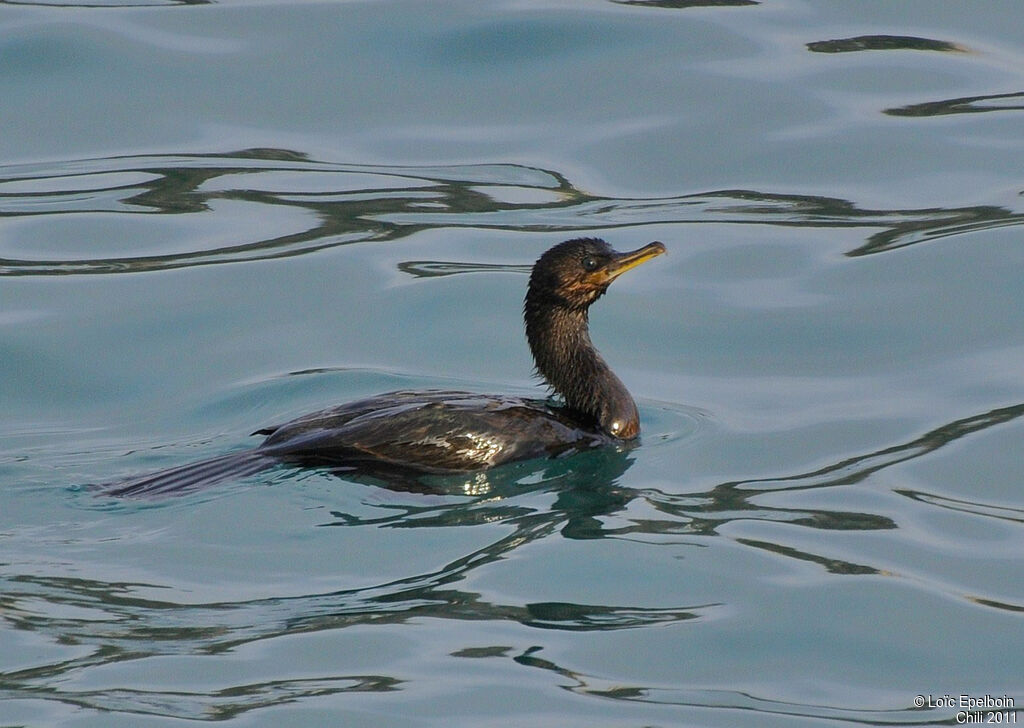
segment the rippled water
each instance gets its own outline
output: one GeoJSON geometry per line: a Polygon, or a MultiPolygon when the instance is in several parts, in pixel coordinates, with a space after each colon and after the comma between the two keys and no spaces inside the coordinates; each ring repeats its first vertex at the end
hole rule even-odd
{"type": "Polygon", "coordinates": [[[1015,723],[1024,700],[1024,574],[1022,243],[1024,64],[1018,3],[662,2],[64,2],[0,2],[0,607],[0,726],[132,726],[224,721],[247,725],[490,725],[629,726],[952,725],[976,718],[1015,723]],[[392,389],[442,387],[537,396],[518,313],[531,261],[552,243],[578,235],[602,236],[622,250],[659,238],[670,253],[621,279],[592,311],[593,339],[639,401],[644,430],[639,446],[443,479],[416,493],[286,467],[178,498],[137,502],[98,497],[88,485],[254,445],[249,432],[328,405],[392,389]],[[996,700],[987,710],[961,713],[959,695],[996,700]]]}

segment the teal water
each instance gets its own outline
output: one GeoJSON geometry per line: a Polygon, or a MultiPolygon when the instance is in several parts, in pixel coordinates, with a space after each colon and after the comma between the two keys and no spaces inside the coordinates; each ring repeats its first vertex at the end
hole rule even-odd
{"type": "Polygon", "coordinates": [[[627,2],[570,0],[501,2],[61,2],[0,2],[0,727],[184,726],[214,721],[243,726],[764,726],[931,725],[1024,720],[1024,385],[1024,202],[1024,7],[1016,2],[627,2]],[[592,311],[593,339],[639,401],[644,430],[639,447],[443,480],[430,495],[388,490],[319,472],[280,469],[176,499],[136,503],[98,497],[84,486],[248,446],[252,430],[335,403],[392,389],[440,387],[537,395],[519,315],[529,264],[552,243],[594,234],[625,250],[659,238],[670,252],[621,279],[592,311]],[[1013,699],[1013,707],[965,714],[944,696],[1013,699]]]}

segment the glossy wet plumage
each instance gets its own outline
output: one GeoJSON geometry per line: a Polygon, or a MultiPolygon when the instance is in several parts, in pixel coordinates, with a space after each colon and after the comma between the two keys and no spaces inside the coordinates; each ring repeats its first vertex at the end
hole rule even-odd
{"type": "Polygon", "coordinates": [[[533,268],[524,307],[527,338],[539,372],[565,402],[559,407],[548,401],[450,391],[393,392],[304,415],[282,425],[258,430],[267,437],[259,447],[114,483],[105,491],[121,496],[184,492],[257,472],[275,465],[320,466],[387,479],[427,474],[476,471],[519,460],[559,456],[635,438],[639,432],[639,417],[633,398],[593,347],[588,333],[588,310],[619,274],[665,251],[661,243],[654,243],[631,253],[619,254],[599,239],[578,239],[559,244],[542,255],[533,268]]]}

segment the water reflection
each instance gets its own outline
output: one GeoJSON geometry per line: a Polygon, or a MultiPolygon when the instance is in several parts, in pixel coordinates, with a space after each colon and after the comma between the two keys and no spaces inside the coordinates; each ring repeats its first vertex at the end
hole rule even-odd
{"type": "MultiPolygon", "coordinates": [[[[354,675],[291,680],[280,680],[231,686],[220,690],[200,691],[177,690],[173,692],[127,688],[75,691],[20,687],[10,693],[8,698],[55,700],[75,707],[143,715],[161,716],[200,721],[222,721],[238,717],[255,710],[289,704],[304,699],[345,693],[390,692],[399,689],[403,681],[393,677],[376,675],[354,675]]],[[[0,700],[5,696],[6,690],[0,687],[0,700]]]]}
{"type": "MultiPolygon", "coordinates": [[[[298,696],[350,691],[380,691],[400,688],[396,676],[330,676],[307,680],[242,685],[206,693],[105,690],[75,691],[67,679],[95,666],[165,655],[221,653],[251,642],[362,625],[396,624],[423,617],[450,620],[510,621],[537,628],[576,631],[613,630],[694,619],[714,605],[689,605],[671,608],[553,602],[518,604],[492,602],[456,586],[472,572],[502,559],[527,544],[560,532],[569,539],[601,537],[600,516],[621,509],[636,494],[620,487],[617,480],[632,462],[627,452],[609,449],[572,458],[508,467],[491,478],[486,495],[464,500],[393,508],[393,516],[366,520],[338,513],[322,526],[418,528],[465,526],[498,522],[510,527],[508,534],[439,568],[370,587],[283,598],[271,597],[235,603],[189,604],[140,596],[140,592],[160,594],[152,585],[102,582],[79,578],[17,574],[0,578],[4,606],[0,616],[13,629],[43,633],[55,644],[88,646],[87,654],[31,668],[0,673],[0,693],[23,698],[35,696],[103,710],[155,711],[162,715],[205,719],[293,701],[298,696]],[[522,506],[514,496],[533,492],[554,493],[554,505],[544,510],[522,506]],[[240,696],[236,702],[226,701],[228,695],[240,696]]],[[[460,493],[463,487],[449,478],[450,491],[460,493]]]]}
{"type": "MultiPolygon", "coordinates": [[[[773,479],[755,479],[722,483],[704,494],[681,496],[654,490],[645,491],[644,495],[654,508],[673,518],[657,522],[657,532],[715,534],[724,525],[737,518],[787,522],[807,527],[835,530],[861,530],[894,529],[898,527],[890,518],[878,514],[810,509],[776,508],[759,504],[758,497],[765,494],[856,485],[884,469],[931,453],[963,438],[1015,420],[1024,415],[1024,404],[1017,404],[966,417],[938,427],[913,440],[843,460],[814,471],[773,479]]],[[[838,574],[870,574],[881,572],[868,565],[852,563],[768,542],[744,539],[740,543],[788,557],[818,564],[830,572],[838,574]]],[[[955,509],[981,516],[1016,520],[1024,516],[1019,510],[957,500],[955,509]]],[[[901,495],[941,507],[952,507],[949,499],[923,495],[917,491],[895,490],[901,495]]],[[[1000,606],[989,601],[989,606],[1000,606]]],[[[1021,608],[1010,606],[1011,611],[1021,608]]]]}
{"type": "Polygon", "coordinates": [[[716,7],[745,6],[760,5],[759,0],[611,0],[617,4],[647,7],[683,9],[697,7],[716,7]]]}
{"type": "MultiPolygon", "coordinates": [[[[300,696],[349,691],[381,691],[402,689],[395,675],[348,675],[240,685],[207,692],[124,690],[76,690],[73,677],[93,667],[163,655],[209,655],[285,635],[298,635],[365,625],[396,624],[424,618],[518,623],[528,627],[572,631],[603,631],[700,620],[719,605],[703,603],[654,608],[627,604],[521,603],[493,601],[460,586],[472,573],[502,561],[526,545],[557,536],[569,539],[632,539],[683,533],[690,538],[716,536],[722,526],[735,519],[781,521],[819,529],[892,529],[897,525],[879,514],[806,508],[775,508],[758,503],[758,496],[772,492],[841,487],[857,484],[883,469],[928,454],[967,437],[1024,416],[1024,402],[955,420],[906,442],[842,460],[815,471],[776,478],[724,482],[703,493],[685,495],[623,486],[621,478],[634,462],[631,452],[610,448],[559,460],[520,463],[485,474],[484,479],[437,478],[431,486],[441,497],[382,503],[373,518],[335,511],[319,527],[429,529],[501,524],[504,535],[437,568],[373,585],[291,597],[272,596],[233,603],[192,604],[160,599],[161,590],[152,585],[17,573],[6,567],[0,581],[0,617],[10,629],[43,634],[52,645],[76,646],[74,656],[0,673],[0,696],[37,697],[103,710],[126,710],[192,718],[225,717],[256,708],[287,703],[300,696]],[[623,511],[636,499],[649,503],[662,518],[623,518],[623,511]]],[[[586,676],[565,672],[579,691],[611,698],[688,705],[736,705],[737,693],[661,691],[643,686],[609,686],[586,676]]],[[[880,573],[869,565],[849,563],[774,543],[745,539],[737,543],[815,564],[834,574],[856,575],[880,573]]],[[[1021,520],[1021,512],[907,491],[906,497],[983,516],[1021,520]]],[[[817,716],[814,706],[768,705],[751,696],[749,709],[817,716]]],[[[528,651],[514,658],[522,664],[563,674],[564,669],[528,651]]],[[[1018,613],[1023,607],[977,595],[957,595],[987,607],[1018,613]]],[[[899,710],[891,716],[897,722],[914,722],[899,710]]],[[[489,649],[477,656],[503,656],[504,651],[489,649]]]]}
{"type": "MultiPolygon", "coordinates": [[[[346,244],[397,240],[429,228],[473,227],[522,231],[564,231],[568,234],[618,227],[673,223],[716,223],[875,229],[849,256],[872,255],[947,236],[1024,223],[1024,213],[993,205],[915,209],[866,209],[844,199],[810,195],[783,195],[750,190],[724,190],[657,198],[612,198],[584,192],[557,171],[510,164],[433,167],[404,167],[336,164],[311,160],[301,153],[277,149],[253,149],[222,155],[136,156],[0,167],[0,226],[20,224],[6,235],[0,259],[0,275],[43,275],[128,273],[293,256],[346,244]],[[37,240],[24,224],[41,218],[65,219],[73,223],[102,219],[108,226],[94,242],[87,239],[79,226],[70,227],[79,239],[63,241],[71,250],[95,249],[97,254],[39,257],[38,249],[54,247],[52,228],[37,240]],[[204,217],[194,226],[161,226],[159,219],[147,221],[145,240],[134,230],[117,231],[139,216],[151,216],[204,217]],[[204,241],[201,235],[219,227],[228,230],[228,245],[220,238],[204,241]],[[133,248],[125,255],[109,255],[110,239],[133,248]],[[239,232],[238,218],[259,221],[251,233],[239,232]]],[[[415,275],[442,275],[488,269],[478,264],[422,260],[403,263],[403,269],[415,275]]],[[[974,103],[980,97],[956,101],[974,103]]]]}
{"type": "Polygon", "coordinates": [[[506,265],[462,262],[432,261],[424,260],[422,261],[407,261],[399,264],[398,268],[403,272],[418,278],[440,277],[465,273],[488,272],[509,272],[513,271],[528,274],[531,269],[531,265],[506,265]]]}
{"type": "Polygon", "coordinates": [[[811,42],[806,44],[808,49],[813,52],[824,53],[839,53],[869,50],[906,50],[952,52],[968,52],[965,47],[951,42],[919,37],[909,36],[879,35],[867,35],[855,37],[811,42]]]}
{"type": "Polygon", "coordinates": [[[885,109],[884,113],[893,116],[916,117],[927,117],[960,114],[984,113],[1000,111],[1017,111],[1024,110],[1024,92],[1007,93],[962,97],[941,100],[885,109]]]}
{"type": "Polygon", "coordinates": [[[934,725],[935,716],[910,707],[887,710],[866,711],[862,709],[844,709],[825,705],[805,704],[768,699],[737,690],[668,688],[657,685],[623,685],[620,680],[614,682],[564,667],[553,661],[540,656],[543,648],[533,647],[511,658],[517,664],[550,672],[565,680],[564,689],[579,694],[615,700],[656,705],[668,705],[691,708],[715,708],[737,711],[737,723],[743,723],[742,716],[750,712],[761,715],[779,715],[807,718],[829,719],[874,725],[934,725]]]}
{"type": "MultiPolygon", "coordinates": [[[[386,515],[364,518],[333,511],[334,520],[320,524],[325,527],[362,525],[407,528],[464,526],[485,523],[511,523],[517,527],[517,533],[510,540],[520,545],[561,529],[564,536],[571,538],[594,538],[603,535],[597,520],[601,516],[618,512],[636,496],[636,492],[619,486],[619,479],[633,463],[628,446],[608,447],[559,459],[518,462],[483,472],[445,476],[420,476],[414,481],[385,481],[369,478],[358,478],[357,482],[376,485],[401,492],[457,496],[473,496],[471,500],[454,504],[414,503],[390,506],[386,515]],[[524,509],[517,505],[516,497],[533,490],[556,493],[556,498],[549,510],[539,516],[533,509],[524,509]]],[[[504,549],[499,547],[495,553],[499,556],[504,549]]]]}
{"type": "Polygon", "coordinates": [[[73,8],[125,8],[148,7],[185,6],[211,4],[215,0],[109,0],[105,2],[101,0],[82,0],[78,2],[67,0],[0,0],[0,5],[73,8]]]}
{"type": "Polygon", "coordinates": [[[908,498],[933,506],[957,512],[988,517],[1016,523],[1024,523],[1024,509],[974,502],[919,490],[909,489],[896,489],[895,492],[908,498]]]}

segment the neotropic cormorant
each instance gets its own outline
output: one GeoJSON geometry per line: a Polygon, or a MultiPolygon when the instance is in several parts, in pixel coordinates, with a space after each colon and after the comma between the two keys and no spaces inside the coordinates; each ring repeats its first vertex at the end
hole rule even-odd
{"type": "Polygon", "coordinates": [[[511,461],[555,456],[637,438],[640,418],[632,397],[590,342],[587,310],[620,274],[666,251],[664,245],[656,241],[629,253],[618,253],[601,239],[581,238],[560,243],[543,254],[533,266],[524,306],[525,331],[538,372],[564,401],[564,407],[541,400],[450,391],[397,391],[312,413],[281,425],[257,431],[268,436],[259,447],[120,481],[104,489],[113,496],[131,496],[187,492],[226,480],[249,475],[281,463],[303,466],[321,466],[373,476],[439,474],[484,470],[511,461]]]}

